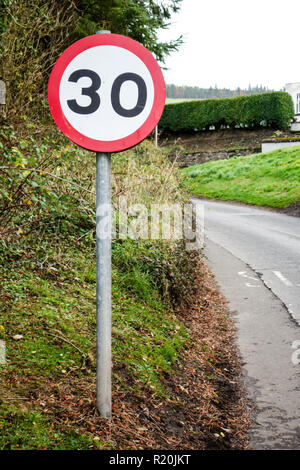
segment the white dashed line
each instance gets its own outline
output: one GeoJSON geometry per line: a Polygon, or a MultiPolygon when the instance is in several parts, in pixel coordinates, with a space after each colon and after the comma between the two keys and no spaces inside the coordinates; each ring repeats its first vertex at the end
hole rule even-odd
{"type": "Polygon", "coordinates": [[[254,276],[250,276],[245,272],[247,271],[241,271],[237,273],[239,274],[239,275],[248,279],[252,279],[253,280],[258,281],[258,278],[252,277],[254,276]]]}
{"type": "MultiPolygon", "coordinates": [[[[259,279],[248,275],[246,272],[247,271],[241,271],[237,274],[247,279],[253,280],[259,283],[259,279]]],[[[258,284],[254,284],[256,285],[249,283],[251,282],[247,282],[244,284],[248,287],[260,288],[259,287],[261,286],[258,284]]]]}
{"type": "Polygon", "coordinates": [[[293,285],[288,279],[284,277],[280,271],[273,271],[273,272],[286,286],[290,287],[294,286],[293,285]]]}

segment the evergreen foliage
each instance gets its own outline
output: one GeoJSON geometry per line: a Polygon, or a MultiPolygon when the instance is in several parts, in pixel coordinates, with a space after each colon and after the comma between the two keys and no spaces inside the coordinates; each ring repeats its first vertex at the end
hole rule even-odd
{"type": "Polygon", "coordinates": [[[248,96],[242,96],[231,98],[192,101],[188,101],[166,105],[161,119],[159,123],[159,129],[174,132],[178,132],[182,131],[193,132],[201,130],[207,130],[213,126],[217,129],[224,127],[259,127],[259,126],[284,129],[288,127],[294,115],[294,108],[291,96],[287,93],[283,92],[270,92],[268,93],[259,94],[248,96]]]}
{"type": "Polygon", "coordinates": [[[158,30],[167,28],[172,14],[180,9],[181,0],[160,1],[156,0],[76,0],[76,4],[80,10],[79,18],[76,27],[75,33],[79,38],[91,34],[100,29],[110,30],[112,33],[116,33],[131,37],[142,44],[154,54],[159,61],[164,62],[165,56],[174,50],[177,50],[182,42],[182,36],[169,42],[159,42],[158,37],[158,30]]]}
{"type": "Polygon", "coordinates": [[[264,93],[275,90],[270,90],[266,87],[261,85],[251,86],[250,83],[247,89],[241,89],[239,86],[237,89],[233,90],[226,88],[211,87],[207,88],[202,88],[195,86],[179,86],[172,84],[166,85],[167,94],[167,98],[190,99],[199,99],[222,98],[230,98],[230,97],[264,93]]]}
{"type": "Polygon", "coordinates": [[[20,114],[47,114],[46,91],[50,70],[61,53],[74,42],[101,29],[109,30],[113,33],[123,34],[136,40],[150,50],[159,61],[164,62],[166,55],[179,47],[182,41],[181,37],[169,42],[160,42],[158,38],[158,31],[168,27],[171,14],[179,9],[182,0],[171,0],[164,2],[156,0],[22,0],[0,0],[0,78],[7,83],[7,113],[15,118],[20,114]]]}

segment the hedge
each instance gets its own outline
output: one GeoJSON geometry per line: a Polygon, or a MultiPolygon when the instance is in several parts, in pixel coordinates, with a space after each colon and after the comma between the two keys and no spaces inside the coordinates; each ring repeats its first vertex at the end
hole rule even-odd
{"type": "Polygon", "coordinates": [[[266,127],[284,129],[289,127],[291,120],[294,116],[294,106],[291,96],[285,92],[266,92],[268,93],[257,94],[246,96],[240,96],[232,98],[200,100],[168,104],[165,107],[163,114],[159,123],[159,129],[174,132],[182,131],[193,132],[200,130],[208,130],[212,125],[218,130],[221,126],[228,127],[266,127]]]}

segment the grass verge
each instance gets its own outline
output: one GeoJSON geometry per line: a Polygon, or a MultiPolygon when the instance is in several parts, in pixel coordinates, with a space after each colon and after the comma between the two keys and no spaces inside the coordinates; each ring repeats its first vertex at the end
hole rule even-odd
{"type": "MultiPolygon", "coordinates": [[[[35,408],[31,403],[46,389],[60,388],[62,382],[82,382],[82,397],[89,393],[85,384],[95,384],[96,326],[95,297],[96,274],[95,269],[95,191],[94,187],[95,163],[94,155],[69,144],[55,129],[25,120],[17,126],[1,126],[0,197],[0,283],[1,289],[0,338],[6,345],[6,363],[0,365],[1,394],[0,421],[0,449],[57,449],[106,448],[111,447],[107,439],[93,441],[88,429],[82,433],[75,422],[69,429],[41,407],[35,408]]],[[[115,239],[112,248],[113,276],[113,382],[119,393],[123,391],[137,393],[148,390],[155,396],[166,397],[167,393],[162,383],[162,376],[169,373],[177,362],[183,347],[189,340],[189,334],[172,309],[178,299],[189,298],[189,277],[193,280],[193,260],[181,244],[147,240],[115,239]]],[[[180,202],[185,198],[173,165],[148,141],[132,150],[113,157],[113,203],[117,208],[119,195],[126,197],[128,204],[158,202],[162,199],[180,202]]]]}
{"type": "Polygon", "coordinates": [[[225,200],[233,200],[251,204],[281,208],[300,202],[300,151],[299,147],[275,150],[271,152],[241,157],[233,157],[227,160],[220,160],[186,168],[182,170],[186,187],[192,194],[200,196],[225,200]]]}

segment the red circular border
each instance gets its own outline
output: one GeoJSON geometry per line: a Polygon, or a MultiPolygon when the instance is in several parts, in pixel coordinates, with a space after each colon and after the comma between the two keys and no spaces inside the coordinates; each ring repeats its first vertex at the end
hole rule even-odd
{"type": "Polygon", "coordinates": [[[100,152],[116,152],[128,149],[134,146],[143,140],[156,126],[162,114],[165,103],[166,91],[164,79],[160,68],[157,62],[149,51],[139,43],[132,39],[121,35],[113,34],[97,34],[81,39],[73,44],[63,52],[56,62],[51,72],[48,84],[48,100],[50,111],[54,120],[62,132],[71,140],[80,146],[89,150],[100,152]],[[100,45],[108,45],[117,46],[126,49],[134,54],[141,59],[150,72],[154,86],[154,99],[152,108],[148,117],[141,127],[127,137],[112,141],[102,141],[90,138],[85,136],[76,130],[68,121],[63,113],[60,103],[59,96],[59,91],[61,79],[64,72],[69,63],[80,53],[87,49],[100,45]]]}

